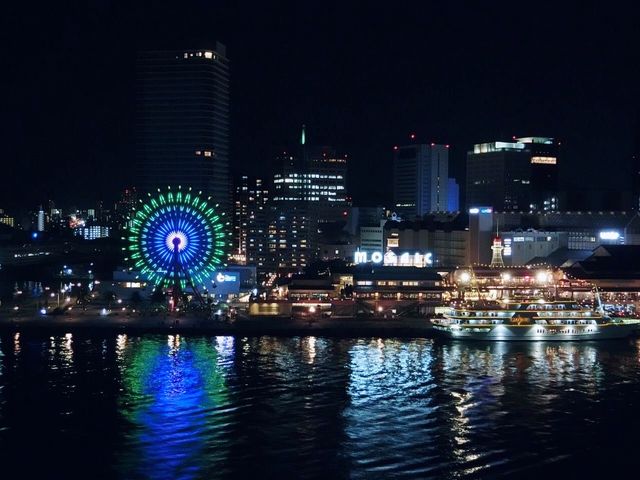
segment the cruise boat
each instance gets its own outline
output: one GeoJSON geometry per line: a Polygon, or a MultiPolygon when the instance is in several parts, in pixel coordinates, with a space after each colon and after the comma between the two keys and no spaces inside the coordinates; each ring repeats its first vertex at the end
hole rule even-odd
{"type": "Polygon", "coordinates": [[[567,341],[613,339],[628,337],[640,328],[640,320],[608,317],[600,305],[595,309],[584,306],[575,301],[548,301],[543,299],[529,300],[519,300],[479,301],[453,307],[444,312],[441,318],[431,320],[434,328],[449,337],[463,339],[510,341],[524,340],[537,341],[567,341]]]}

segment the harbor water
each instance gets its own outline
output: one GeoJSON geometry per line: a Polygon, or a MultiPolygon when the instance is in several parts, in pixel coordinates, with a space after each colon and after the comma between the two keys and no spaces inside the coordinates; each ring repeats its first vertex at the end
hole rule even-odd
{"type": "Polygon", "coordinates": [[[640,341],[636,339],[595,343],[468,343],[435,339],[326,338],[316,337],[226,337],[106,334],[102,336],[73,334],[46,336],[6,333],[0,339],[0,478],[83,479],[132,479],[291,478],[571,478],[626,477],[636,469],[640,434],[640,341]]]}

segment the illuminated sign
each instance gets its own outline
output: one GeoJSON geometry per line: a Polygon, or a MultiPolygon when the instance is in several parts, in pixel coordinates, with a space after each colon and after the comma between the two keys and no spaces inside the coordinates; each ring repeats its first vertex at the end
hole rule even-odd
{"type": "Polygon", "coordinates": [[[532,156],[531,161],[532,164],[550,164],[554,165],[558,162],[556,157],[546,156],[532,156]]]}
{"type": "Polygon", "coordinates": [[[220,283],[229,282],[236,282],[237,280],[237,276],[221,272],[218,272],[215,278],[216,282],[220,283]]]}
{"type": "Polygon", "coordinates": [[[619,239],[621,234],[617,231],[600,231],[599,234],[599,238],[602,240],[612,240],[614,241],[619,239]]]}
{"type": "Polygon", "coordinates": [[[469,214],[489,214],[493,212],[493,208],[491,207],[473,207],[469,209],[469,214]]]}
{"type": "Polygon", "coordinates": [[[504,247],[503,252],[502,252],[504,256],[511,256],[512,254],[512,240],[508,238],[504,239],[504,247]]]}
{"type": "Polygon", "coordinates": [[[433,260],[432,253],[410,253],[408,252],[397,254],[392,251],[388,251],[384,254],[379,251],[373,251],[370,255],[364,251],[356,251],[354,257],[354,264],[360,264],[370,262],[376,264],[381,264],[385,266],[405,266],[424,267],[433,265],[433,260]]]}

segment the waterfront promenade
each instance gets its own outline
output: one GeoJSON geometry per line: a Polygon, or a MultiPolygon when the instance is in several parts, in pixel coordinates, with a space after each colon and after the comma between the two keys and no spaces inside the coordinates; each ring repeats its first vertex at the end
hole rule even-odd
{"type": "Polygon", "coordinates": [[[36,315],[0,313],[0,330],[9,331],[33,331],[52,332],[89,331],[122,331],[130,333],[178,333],[222,335],[280,335],[285,336],[308,335],[341,336],[426,337],[434,336],[435,332],[427,318],[325,318],[251,317],[240,315],[233,319],[218,320],[195,315],[157,314],[119,314],[101,315],[95,311],[87,312],[67,313],[63,315],[36,315]]]}

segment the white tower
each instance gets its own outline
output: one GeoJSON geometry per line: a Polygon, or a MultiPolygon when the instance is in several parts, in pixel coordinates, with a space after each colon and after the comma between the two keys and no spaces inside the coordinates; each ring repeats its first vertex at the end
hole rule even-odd
{"type": "Polygon", "coordinates": [[[505,266],[502,255],[503,247],[501,238],[498,236],[496,236],[493,241],[491,249],[492,249],[492,258],[491,262],[490,267],[503,267],[505,266]]]}

